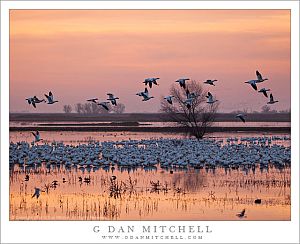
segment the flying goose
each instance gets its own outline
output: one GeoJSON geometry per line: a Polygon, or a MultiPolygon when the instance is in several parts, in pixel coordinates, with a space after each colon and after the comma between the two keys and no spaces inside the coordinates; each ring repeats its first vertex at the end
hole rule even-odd
{"type": "Polygon", "coordinates": [[[188,80],[191,80],[188,78],[182,78],[177,80],[174,82],[178,82],[181,88],[182,86],[185,90],[186,86],[186,83],[184,83],[188,80]]]}
{"type": "Polygon", "coordinates": [[[35,101],[33,97],[29,97],[31,98],[26,98],[26,99],[28,103],[28,104],[32,104],[32,105],[35,109],[36,107],[35,101]]]}
{"type": "Polygon", "coordinates": [[[245,216],[245,211],[247,210],[243,209],[241,212],[236,215],[237,216],[240,218],[246,217],[245,216]]]}
{"type": "Polygon", "coordinates": [[[271,92],[270,97],[270,99],[268,103],[266,104],[273,104],[278,102],[280,102],[276,100],[275,102],[272,94],[271,92]]]}
{"type": "Polygon", "coordinates": [[[108,106],[109,102],[99,102],[101,103],[96,103],[101,106],[106,110],[109,111],[109,107],[108,106]]]}
{"type": "Polygon", "coordinates": [[[214,82],[217,81],[216,79],[214,80],[207,80],[203,83],[215,86],[214,82]]]}
{"type": "Polygon", "coordinates": [[[33,97],[34,103],[37,103],[46,102],[45,99],[39,100],[41,99],[36,98],[38,97],[36,96],[33,97]]]}
{"type": "Polygon", "coordinates": [[[172,98],[175,96],[170,95],[163,98],[168,102],[168,103],[172,105],[172,98]]]}
{"type": "Polygon", "coordinates": [[[53,104],[59,101],[54,101],[52,92],[50,90],[49,95],[45,94],[44,94],[46,97],[48,101],[47,105],[48,104],[53,104]]]}
{"type": "Polygon", "coordinates": [[[88,99],[87,101],[95,103],[97,103],[98,98],[91,98],[93,99],[88,99]]]}
{"type": "Polygon", "coordinates": [[[267,97],[268,97],[267,91],[270,91],[270,89],[263,88],[261,89],[257,92],[262,92],[266,98],[267,97]]]}
{"type": "Polygon", "coordinates": [[[207,103],[212,104],[218,101],[219,100],[214,100],[214,99],[211,93],[209,91],[207,96],[206,96],[208,99],[207,103]]]}
{"type": "Polygon", "coordinates": [[[266,80],[268,80],[268,78],[262,78],[262,76],[260,72],[256,70],[256,73],[257,79],[256,83],[260,83],[266,80]]]}
{"type": "Polygon", "coordinates": [[[238,114],[234,117],[240,118],[239,119],[245,123],[246,122],[245,119],[245,115],[243,114],[238,114]]]}
{"type": "Polygon", "coordinates": [[[152,88],[152,83],[156,85],[159,85],[157,82],[158,79],[161,79],[159,78],[146,78],[143,83],[145,83],[146,87],[149,82],[149,87],[152,88]]]}
{"type": "Polygon", "coordinates": [[[115,106],[117,105],[117,101],[116,100],[120,98],[116,97],[113,97],[115,96],[111,93],[107,93],[107,94],[109,97],[107,100],[111,101],[112,105],[116,105],[115,106]]]}
{"type": "Polygon", "coordinates": [[[147,101],[155,97],[152,96],[150,97],[147,89],[145,89],[145,93],[144,91],[141,96],[143,97],[143,100],[141,101],[147,101]]]}
{"type": "Polygon", "coordinates": [[[254,90],[257,90],[257,84],[256,86],[257,81],[255,80],[251,80],[244,82],[247,83],[251,85],[254,90]]]}
{"type": "Polygon", "coordinates": [[[32,198],[36,197],[38,199],[40,195],[41,189],[36,187],[35,186],[35,191],[32,197],[32,198]]]}

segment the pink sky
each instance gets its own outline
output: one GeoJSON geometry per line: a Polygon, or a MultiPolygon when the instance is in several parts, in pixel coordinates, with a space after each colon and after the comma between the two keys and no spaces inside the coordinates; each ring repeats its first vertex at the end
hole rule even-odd
{"type": "Polygon", "coordinates": [[[126,107],[126,112],[157,112],[160,107],[160,97],[168,94],[169,89],[176,79],[186,77],[202,82],[207,79],[219,79],[215,87],[207,87],[221,102],[219,111],[226,112],[242,109],[259,110],[268,101],[263,95],[254,91],[245,81],[255,78],[255,70],[259,70],[269,80],[259,85],[259,88],[265,87],[271,89],[274,96],[279,102],[271,107],[278,110],[290,109],[290,12],[286,10],[12,10],[10,14],[10,112],[62,112],[63,105],[68,104],[85,103],[87,98],[99,97],[104,100],[108,92],[114,93],[126,107]],[[144,89],[143,80],[149,77],[160,77],[160,86],[153,87],[149,92],[156,98],[144,103],[134,94],[144,89]],[[51,89],[59,103],[52,105],[41,104],[35,109],[27,104],[25,98],[35,95],[41,97],[51,89]]]}

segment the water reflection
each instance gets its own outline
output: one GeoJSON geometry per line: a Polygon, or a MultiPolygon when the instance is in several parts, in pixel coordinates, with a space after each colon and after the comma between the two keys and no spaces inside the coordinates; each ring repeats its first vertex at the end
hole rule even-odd
{"type": "Polygon", "coordinates": [[[246,172],[243,168],[233,169],[229,168],[199,169],[190,168],[182,169],[163,169],[159,167],[133,169],[113,167],[95,169],[91,167],[73,168],[67,168],[63,166],[53,165],[49,168],[43,164],[39,166],[22,168],[16,165],[10,169],[10,220],[17,220],[241,220],[235,215],[246,208],[246,220],[290,220],[290,167],[279,169],[272,167],[261,171],[259,164],[246,172]],[[35,187],[39,187],[41,191],[40,198],[32,197],[35,187]]]}

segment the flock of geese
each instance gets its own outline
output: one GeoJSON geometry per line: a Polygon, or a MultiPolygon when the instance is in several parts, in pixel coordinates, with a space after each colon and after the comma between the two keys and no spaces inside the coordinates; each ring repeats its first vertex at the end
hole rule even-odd
{"type": "MultiPolygon", "coordinates": [[[[179,84],[179,86],[185,90],[186,94],[186,98],[183,102],[189,110],[190,109],[195,98],[199,97],[199,94],[191,93],[187,87],[186,82],[190,80],[189,78],[182,78],[175,81],[179,84]]],[[[142,97],[142,101],[148,101],[154,97],[150,95],[147,86],[151,89],[154,85],[159,86],[158,81],[160,78],[147,78],[142,82],[146,86],[144,90],[137,93],[135,95],[142,97]]],[[[92,98],[86,101],[94,103],[109,111],[109,106],[110,102],[113,106],[117,106],[117,101],[120,97],[116,97],[111,93],[107,93],[108,98],[104,101],[100,101],[100,99],[96,98],[92,98]]],[[[251,85],[253,89],[257,91],[257,84],[261,83],[269,79],[267,78],[263,78],[260,72],[256,70],[256,79],[251,80],[244,82],[251,85]]],[[[36,96],[26,98],[27,102],[35,108],[36,108],[36,104],[44,102],[46,104],[46,99],[40,99],[36,96]]],[[[50,91],[48,95],[44,94],[47,100],[47,104],[53,104],[59,101],[54,100],[53,93],[50,91]]],[[[215,99],[211,92],[208,92],[206,96],[208,104],[213,104],[219,100],[215,99]]],[[[262,88],[257,92],[263,93],[264,97],[268,97],[268,93],[271,89],[262,88]]],[[[215,86],[216,79],[212,80],[209,79],[202,83],[212,86],[215,86]]],[[[167,102],[172,105],[174,96],[173,95],[169,95],[164,97],[167,102]]],[[[269,98],[269,102],[266,104],[273,104],[279,101],[275,100],[271,92],[269,98]]],[[[237,114],[235,118],[238,118],[245,123],[246,122],[245,118],[245,114],[237,114]]]]}

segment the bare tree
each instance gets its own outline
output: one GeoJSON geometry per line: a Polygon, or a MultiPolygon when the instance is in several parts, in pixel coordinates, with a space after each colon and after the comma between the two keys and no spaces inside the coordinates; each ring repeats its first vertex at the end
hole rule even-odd
{"type": "Polygon", "coordinates": [[[92,114],[91,103],[87,103],[83,104],[83,110],[85,114],[92,114]]]}
{"type": "Polygon", "coordinates": [[[114,111],[114,112],[119,114],[124,113],[125,109],[125,105],[122,103],[118,103],[117,105],[112,107],[112,111],[114,111]]]}
{"type": "Polygon", "coordinates": [[[172,85],[170,91],[170,95],[174,96],[172,104],[170,104],[164,99],[162,99],[161,106],[161,111],[167,114],[171,120],[186,128],[186,132],[192,136],[196,137],[198,139],[202,139],[206,132],[208,128],[212,126],[218,107],[219,101],[212,104],[206,103],[206,98],[207,92],[203,90],[201,85],[195,81],[191,81],[186,88],[189,90],[190,94],[194,93],[194,98],[193,98],[189,109],[186,104],[187,95],[186,90],[176,85],[172,85]]]}
{"type": "Polygon", "coordinates": [[[76,105],[75,103],[75,111],[78,113],[83,113],[84,112],[83,105],[81,103],[77,103],[76,105]]]}
{"type": "Polygon", "coordinates": [[[64,105],[63,110],[65,113],[71,113],[72,112],[72,108],[71,105],[64,105]]]}
{"type": "Polygon", "coordinates": [[[264,113],[269,113],[271,109],[268,105],[265,105],[261,107],[261,112],[264,113]]]}

